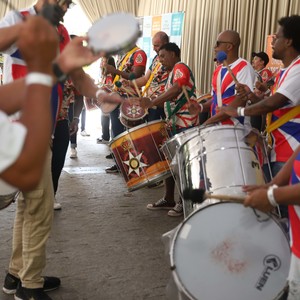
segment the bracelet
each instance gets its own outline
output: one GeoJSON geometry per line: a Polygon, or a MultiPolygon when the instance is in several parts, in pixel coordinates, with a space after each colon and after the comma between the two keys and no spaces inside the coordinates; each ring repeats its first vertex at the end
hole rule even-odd
{"type": "Polygon", "coordinates": [[[73,120],[77,119],[79,122],[79,117],[74,116],[73,119],[73,120]]]}
{"type": "Polygon", "coordinates": [[[25,81],[26,85],[37,84],[43,85],[45,86],[52,87],[53,85],[53,80],[52,76],[44,73],[36,72],[30,72],[32,73],[28,73],[25,79],[25,81]]]}
{"type": "Polygon", "coordinates": [[[101,89],[98,89],[95,94],[95,98],[98,99],[99,95],[102,94],[108,94],[106,92],[101,89]]]}
{"type": "Polygon", "coordinates": [[[274,189],[278,188],[278,186],[274,184],[275,185],[270,186],[267,191],[267,195],[269,202],[273,207],[277,207],[278,205],[278,204],[275,199],[274,194],[274,189]]]}
{"type": "Polygon", "coordinates": [[[203,106],[200,102],[199,104],[200,108],[200,112],[203,112],[203,106]]]}
{"type": "Polygon", "coordinates": [[[245,116],[245,107],[237,107],[237,114],[240,118],[240,116],[245,116]]]}

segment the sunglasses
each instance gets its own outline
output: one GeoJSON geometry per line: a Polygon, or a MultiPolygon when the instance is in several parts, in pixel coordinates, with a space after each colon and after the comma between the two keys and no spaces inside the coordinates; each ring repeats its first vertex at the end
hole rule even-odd
{"type": "Polygon", "coordinates": [[[233,43],[228,41],[216,41],[215,46],[215,47],[219,47],[220,45],[220,44],[224,43],[228,43],[233,45],[233,43]]]}

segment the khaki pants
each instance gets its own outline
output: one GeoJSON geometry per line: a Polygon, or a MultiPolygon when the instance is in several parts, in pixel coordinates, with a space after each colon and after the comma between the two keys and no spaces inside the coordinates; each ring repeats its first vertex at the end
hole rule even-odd
{"type": "Polygon", "coordinates": [[[50,233],[53,217],[54,194],[51,173],[51,159],[52,155],[50,149],[49,151],[41,180],[39,184],[35,190],[21,194],[17,202],[17,208],[14,225],[13,234],[13,244],[12,255],[9,266],[9,273],[21,279],[22,286],[28,288],[42,288],[44,280],[41,275],[46,263],[46,243],[50,233]]]}

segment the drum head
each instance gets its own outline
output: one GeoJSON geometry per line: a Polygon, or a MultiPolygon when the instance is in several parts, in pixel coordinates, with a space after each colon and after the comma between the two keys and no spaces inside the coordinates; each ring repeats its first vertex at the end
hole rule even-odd
{"type": "Polygon", "coordinates": [[[88,43],[90,48],[96,53],[103,51],[108,55],[125,52],[133,48],[140,34],[139,25],[138,21],[132,14],[124,13],[114,13],[106,16],[94,23],[88,32],[89,41],[88,43]]]}
{"type": "Polygon", "coordinates": [[[263,222],[258,222],[255,211],[240,204],[230,203],[217,203],[198,210],[188,217],[178,230],[173,240],[171,251],[171,263],[173,274],[179,290],[181,290],[192,299],[211,300],[229,299],[234,300],[251,300],[274,299],[284,289],[289,270],[290,258],[290,247],[286,236],[281,227],[274,218],[257,211],[263,222]]]}

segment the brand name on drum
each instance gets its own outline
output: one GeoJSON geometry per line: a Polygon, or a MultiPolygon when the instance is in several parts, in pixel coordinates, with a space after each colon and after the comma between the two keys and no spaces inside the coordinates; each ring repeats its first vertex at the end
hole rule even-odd
{"type": "Polygon", "coordinates": [[[265,257],[263,262],[264,266],[264,269],[257,282],[255,288],[261,291],[262,291],[272,273],[273,272],[277,271],[280,267],[281,266],[281,262],[279,258],[275,255],[269,255],[265,257]]]}

